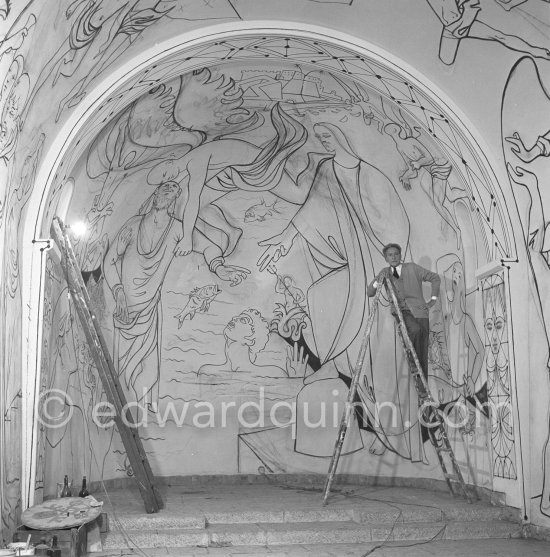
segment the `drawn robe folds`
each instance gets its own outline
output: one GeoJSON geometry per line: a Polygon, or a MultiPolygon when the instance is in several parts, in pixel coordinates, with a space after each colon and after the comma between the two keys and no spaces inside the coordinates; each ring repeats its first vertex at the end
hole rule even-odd
{"type": "MultiPolygon", "coordinates": [[[[291,222],[305,243],[305,253],[311,257],[310,266],[314,281],[308,291],[308,305],[312,326],[313,343],[311,347],[324,365],[333,359],[339,372],[350,377],[353,373],[369,310],[369,301],[366,294],[368,283],[385,264],[381,251],[385,243],[398,242],[406,253],[409,234],[409,222],[401,201],[391,181],[379,170],[363,161],[355,168],[341,168],[330,157],[316,161],[312,158],[308,170],[313,181],[308,198],[291,222]]],[[[369,417],[370,427],[386,447],[406,458],[420,461],[422,445],[416,415],[416,397],[401,348],[396,343],[394,322],[388,312],[381,309],[371,335],[370,349],[365,366],[365,385],[361,386],[362,401],[369,417]],[[396,426],[390,411],[378,416],[375,404],[394,403],[398,417],[396,426]]]]}
{"type": "Polygon", "coordinates": [[[162,318],[161,297],[161,287],[169,266],[174,256],[173,250],[181,235],[181,229],[173,218],[156,246],[149,253],[142,249],[140,240],[145,232],[142,222],[143,217],[134,217],[129,221],[115,240],[118,254],[123,259],[121,280],[127,300],[129,319],[128,323],[123,323],[115,317],[114,354],[115,366],[118,362],[118,373],[127,389],[133,388],[137,400],[149,403],[157,402],[160,372],[160,353],[162,318]]]}

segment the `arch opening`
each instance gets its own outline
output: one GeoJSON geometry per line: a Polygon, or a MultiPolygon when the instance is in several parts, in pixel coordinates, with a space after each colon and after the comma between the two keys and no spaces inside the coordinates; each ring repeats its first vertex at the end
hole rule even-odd
{"type": "MultiPolygon", "coordinates": [[[[186,473],[255,473],[260,468],[282,472],[324,472],[337,434],[332,417],[325,428],[307,427],[305,414],[293,415],[294,404],[306,403],[320,416],[323,405],[342,403],[369,302],[360,290],[385,264],[380,250],[385,243],[398,240],[407,259],[451,277],[432,316],[431,379],[446,404],[483,391],[485,381],[481,368],[468,376],[468,348],[460,344],[466,320],[480,321],[474,270],[492,261],[515,257],[514,238],[489,166],[462,122],[434,90],[379,53],[319,34],[263,30],[209,38],[134,72],[119,89],[109,88],[72,139],[43,196],[41,236],[48,236],[49,221],[59,211],[56,194],[69,179],[76,183],[66,220],[85,219],[88,234],[74,240],[96,313],[109,340],[127,397],[141,405],[154,472],[165,476],[186,473]],[[259,403],[259,393],[267,394],[269,403],[255,413],[242,407],[222,425],[222,401],[259,403]],[[185,435],[196,453],[186,457],[178,448],[185,435]],[[280,240],[288,242],[284,258],[270,258],[280,240]],[[181,418],[189,400],[205,403],[181,418]],[[225,456],[217,462],[208,457],[214,445],[225,456]],[[286,421],[271,412],[279,402],[286,421]],[[285,449],[275,457],[269,448],[275,444],[285,449]],[[291,238],[280,236],[290,229],[297,232],[291,238]]],[[[414,414],[414,397],[403,360],[397,353],[393,321],[385,307],[376,335],[380,343],[371,354],[363,392],[364,416],[358,416],[345,451],[350,471],[367,469],[386,475],[427,475],[422,433],[414,414]],[[376,403],[394,403],[396,413],[373,425],[376,403]],[[373,455],[388,455],[391,465],[382,471],[373,455]],[[390,380],[380,371],[395,370],[390,380]]],[[[83,437],[82,460],[88,477],[113,477],[129,473],[113,432],[91,422],[90,408],[103,400],[90,357],[77,329],[70,337],[63,323],[74,322],[72,310],[52,272],[46,295],[59,301],[45,334],[49,335],[50,386],[63,381],[79,415],[64,432],[47,462],[52,469],[74,437],[83,437]],[[54,372],[69,363],[75,371],[69,381],[54,372]]]]}

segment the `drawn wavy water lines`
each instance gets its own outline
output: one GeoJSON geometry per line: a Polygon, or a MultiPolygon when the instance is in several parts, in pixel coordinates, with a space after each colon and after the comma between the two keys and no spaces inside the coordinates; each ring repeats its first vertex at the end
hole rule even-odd
{"type": "MultiPolygon", "coordinates": [[[[194,348],[188,348],[184,349],[179,346],[172,346],[164,350],[168,352],[174,351],[178,351],[184,354],[191,353],[189,352],[194,352],[200,356],[216,356],[216,353],[206,352],[202,352],[194,348]]],[[[164,358],[164,360],[182,361],[184,360],[178,360],[174,358],[164,358]]]]}
{"type": "Polygon", "coordinates": [[[174,396],[167,394],[166,395],[160,396],[159,399],[162,400],[169,398],[169,399],[181,401],[185,403],[193,403],[204,402],[200,399],[196,398],[186,398],[174,396]]]}
{"type": "Polygon", "coordinates": [[[219,338],[220,335],[211,331],[205,331],[198,329],[194,329],[194,332],[198,332],[203,336],[199,337],[191,333],[186,338],[176,333],[172,336],[175,337],[170,340],[169,345],[171,346],[173,342],[179,341],[180,342],[195,342],[199,344],[204,344],[212,342],[205,337],[210,337],[219,338]]]}

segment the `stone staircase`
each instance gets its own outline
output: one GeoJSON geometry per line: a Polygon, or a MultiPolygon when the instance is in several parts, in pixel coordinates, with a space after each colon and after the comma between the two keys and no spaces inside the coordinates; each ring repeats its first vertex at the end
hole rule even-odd
{"type": "Polygon", "coordinates": [[[131,548],[194,548],[256,546],[270,547],[295,546],[306,544],[367,544],[396,541],[463,540],[522,537],[522,531],[518,509],[478,501],[473,503],[454,498],[445,492],[403,487],[344,486],[339,488],[331,497],[327,506],[322,507],[321,489],[269,484],[265,485],[249,485],[173,486],[165,490],[166,506],[159,514],[145,515],[137,492],[126,490],[108,495],[112,504],[106,505],[110,528],[103,536],[104,550],[116,555],[116,551],[131,548]]]}

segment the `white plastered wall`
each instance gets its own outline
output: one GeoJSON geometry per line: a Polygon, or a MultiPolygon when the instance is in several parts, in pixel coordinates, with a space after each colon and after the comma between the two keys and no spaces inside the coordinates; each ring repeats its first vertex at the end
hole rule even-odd
{"type": "MultiPolygon", "coordinates": [[[[34,471],[33,429],[37,427],[32,417],[36,411],[37,376],[39,369],[41,340],[40,335],[41,328],[40,319],[41,293],[36,286],[42,275],[40,249],[45,245],[35,240],[42,240],[40,229],[48,224],[43,222],[45,203],[59,165],[68,151],[76,149],[74,141],[80,130],[93,120],[95,110],[105,98],[123,86],[124,81],[155,61],[173,52],[182,52],[198,44],[217,39],[239,36],[259,32],[267,34],[284,32],[294,36],[313,38],[317,37],[339,44],[354,45],[358,53],[366,53],[389,62],[409,73],[408,79],[413,80],[418,88],[434,91],[439,98],[448,99],[446,103],[449,112],[455,114],[464,131],[485,155],[484,163],[487,174],[506,191],[508,187],[508,180],[499,161],[498,150],[493,140],[489,146],[483,139],[477,128],[440,88],[430,83],[413,68],[384,51],[353,36],[326,28],[309,25],[276,21],[259,21],[226,24],[202,28],[158,44],[108,76],[89,93],[64,125],[51,144],[38,173],[36,185],[28,205],[22,248],[24,265],[22,270],[23,288],[23,307],[28,309],[28,318],[24,322],[23,336],[26,357],[23,363],[24,414],[24,469],[34,471]]],[[[495,488],[506,492],[510,504],[523,507],[522,483],[528,483],[528,473],[526,468],[525,476],[513,485],[495,482],[495,488]]],[[[521,421],[521,457],[529,455],[529,420],[527,414],[521,421]]],[[[24,506],[32,505],[34,479],[31,472],[30,478],[24,475],[23,496],[24,506]]],[[[526,279],[519,266],[511,264],[510,278],[512,291],[526,279]]],[[[519,406],[527,411],[529,395],[528,382],[517,385],[519,406]]],[[[528,343],[518,343],[516,350],[516,360],[524,361],[528,351],[528,343]]],[[[523,330],[521,312],[515,311],[515,331],[523,330]]],[[[512,228],[519,227],[519,222],[514,215],[516,222],[512,222],[512,228]]],[[[523,256],[521,242],[518,246],[518,255],[523,256]]],[[[521,306],[524,302],[514,299],[512,303],[521,306]]]]}

